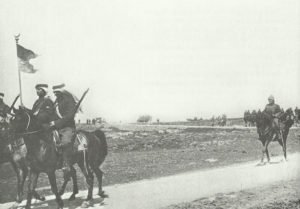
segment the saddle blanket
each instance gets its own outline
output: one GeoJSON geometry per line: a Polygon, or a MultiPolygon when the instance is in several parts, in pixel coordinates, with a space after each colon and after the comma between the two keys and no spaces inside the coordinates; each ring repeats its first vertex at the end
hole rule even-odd
{"type": "MultiPolygon", "coordinates": [[[[82,151],[86,150],[88,145],[86,136],[82,133],[78,132],[76,135],[74,144],[74,148],[78,150],[78,151],[82,151]]],[[[53,139],[55,143],[55,144],[58,148],[60,144],[60,139],[61,141],[59,133],[56,129],[54,132],[53,130],[53,139]]]]}
{"type": "Polygon", "coordinates": [[[87,149],[88,145],[86,136],[82,133],[77,133],[76,135],[76,139],[74,145],[76,146],[78,142],[78,151],[83,151],[87,149]]]}

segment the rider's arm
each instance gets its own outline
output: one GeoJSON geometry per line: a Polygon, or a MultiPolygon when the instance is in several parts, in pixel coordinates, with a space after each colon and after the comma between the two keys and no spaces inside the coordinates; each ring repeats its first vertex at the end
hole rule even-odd
{"type": "Polygon", "coordinates": [[[52,122],[51,125],[53,125],[57,128],[62,128],[67,123],[71,123],[74,118],[74,113],[76,106],[76,104],[73,98],[72,97],[68,97],[65,102],[66,108],[64,113],[60,113],[62,114],[62,118],[59,118],[59,119],[52,122]]]}
{"type": "Polygon", "coordinates": [[[53,104],[52,100],[48,99],[45,101],[44,108],[46,114],[51,116],[52,115],[53,115],[55,111],[54,110],[54,102],[53,104]]]}
{"type": "Polygon", "coordinates": [[[54,106],[53,102],[49,99],[50,100],[45,100],[45,101],[40,109],[38,116],[39,120],[43,122],[47,122],[46,123],[51,121],[55,118],[53,116],[55,115],[54,106]]]}

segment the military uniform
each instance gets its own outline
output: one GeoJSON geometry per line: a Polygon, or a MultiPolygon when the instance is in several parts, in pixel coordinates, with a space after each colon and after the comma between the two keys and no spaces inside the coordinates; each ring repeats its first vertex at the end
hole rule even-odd
{"type": "Polygon", "coordinates": [[[6,105],[3,101],[0,105],[0,117],[5,118],[6,118],[8,113],[9,113],[9,109],[10,109],[8,105],[6,105]]]}
{"type": "Polygon", "coordinates": [[[7,132],[5,131],[9,128],[8,127],[7,117],[10,110],[9,106],[4,103],[3,101],[4,93],[0,93],[0,140],[4,138],[7,132]]]}
{"type": "Polygon", "coordinates": [[[54,108],[54,104],[52,100],[48,97],[43,97],[36,100],[32,108],[32,112],[37,118],[37,120],[43,124],[46,123],[48,123],[53,120],[53,117],[55,113],[54,108]]]}
{"type": "Polygon", "coordinates": [[[268,114],[274,116],[278,115],[279,112],[280,114],[281,110],[280,106],[274,103],[275,104],[267,104],[264,111],[268,114]]]}
{"type": "Polygon", "coordinates": [[[4,103],[3,101],[4,93],[0,93],[0,126],[2,127],[6,126],[7,121],[5,120],[7,120],[7,116],[10,110],[9,106],[4,103]]]}
{"type": "Polygon", "coordinates": [[[64,170],[69,169],[69,168],[72,164],[73,152],[73,144],[75,137],[76,132],[74,116],[75,112],[74,113],[76,106],[76,102],[72,94],[64,90],[63,89],[64,85],[59,85],[57,86],[53,86],[53,91],[59,93],[55,102],[56,118],[57,119],[53,121],[49,124],[54,127],[58,130],[58,132],[60,137],[60,141],[62,149],[63,155],[64,170]]]}
{"type": "Polygon", "coordinates": [[[31,110],[32,113],[42,125],[44,124],[48,124],[49,122],[53,120],[53,116],[55,115],[54,107],[54,103],[53,102],[50,98],[46,96],[47,94],[48,85],[46,84],[37,84],[35,87],[37,91],[37,95],[40,97],[35,101],[31,110]]]}
{"type": "Polygon", "coordinates": [[[76,103],[72,95],[65,92],[63,92],[61,96],[61,98],[57,99],[54,105],[55,107],[56,112],[56,116],[57,120],[53,121],[54,126],[59,132],[61,136],[61,141],[63,145],[68,144],[72,142],[72,138],[75,132],[75,126],[74,113],[76,105],[76,103]]]}
{"type": "Polygon", "coordinates": [[[280,106],[274,103],[274,97],[271,95],[269,98],[269,104],[267,104],[264,110],[264,112],[271,116],[272,118],[271,124],[273,129],[275,130],[276,134],[277,137],[281,140],[282,140],[282,136],[280,132],[280,128],[279,117],[278,119],[280,112],[281,114],[281,110],[280,106]]]}

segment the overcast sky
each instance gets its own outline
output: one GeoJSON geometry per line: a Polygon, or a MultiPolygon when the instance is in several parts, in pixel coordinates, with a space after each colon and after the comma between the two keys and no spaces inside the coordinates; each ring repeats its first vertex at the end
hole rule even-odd
{"type": "Polygon", "coordinates": [[[5,99],[9,105],[18,93],[17,63],[15,41],[13,35],[21,33],[19,44],[41,55],[32,62],[39,71],[35,74],[22,74],[23,99],[26,106],[31,107],[36,97],[34,87],[38,83],[47,83],[51,85],[65,83],[68,89],[79,97],[88,86],[91,90],[83,104],[84,114],[81,118],[96,116],[101,116],[110,121],[135,121],[140,114],[149,114],[162,121],[181,120],[196,116],[205,118],[225,113],[230,117],[240,117],[246,109],[264,108],[268,95],[273,94],[277,102],[284,108],[300,106],[300,0],[154,0],[150,1],[134,0],[84,0],[80,1],[68,0],[36,0],[26,1],[0,0],[0,90],[6,93],[5,99]]]}

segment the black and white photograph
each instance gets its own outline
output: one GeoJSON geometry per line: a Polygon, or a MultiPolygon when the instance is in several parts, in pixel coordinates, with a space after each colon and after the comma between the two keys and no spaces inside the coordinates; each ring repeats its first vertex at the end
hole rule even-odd
{"type": "Polygon", "coordinates": [[[300,0],[294,0],[104,0],[0,0],[0,209],[184,209],[300,209],[300,0]]]}

